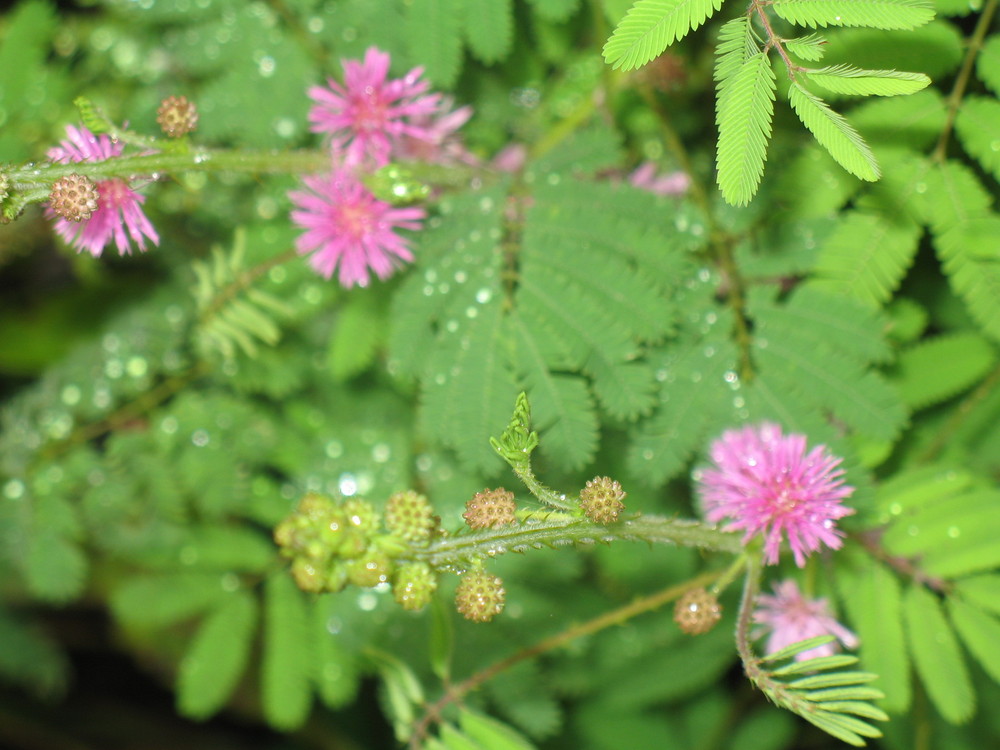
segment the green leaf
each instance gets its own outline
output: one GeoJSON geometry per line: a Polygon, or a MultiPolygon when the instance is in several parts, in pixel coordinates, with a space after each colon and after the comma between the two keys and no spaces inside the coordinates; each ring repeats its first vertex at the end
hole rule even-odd
{"type": "Polygon", "coordinates": [[[947,601],[948,613],[959,635],[969,651],[995,681],[1000,682],[1000,651],[997,647],[1000,642],[1000,619],[993,616],[954,597],[949,597],[947,601]]]}
{"type": "Polygon", "coordinates": [[[733,205],[747,205],[757,191],[763,171],[771,128],[776,82],[767,54],[760,52],[749,57],[732,77],[720,83],[720,90],[717,101],[717,121],[719,132],[717,157],[718,183],[726,201],[733,205]]]}
{"type": "Polygon", "coordinates": [[[958,296],[962,298],[972,317],[979,325],[982,331],[995,340],[1000,340],[1000,259],[982,259],[983,245],[990,242],[989,234],[983,234],[983,229],[997,225],[994,217],[978,217],[954,225],[946,231],[935,236],[934,244],[950,284],[958,296]]]}
{"type": "Polygon", "coordinates": [[[352,650],[345,646],[342,635],[331,633],[328,627],[330,620],[330,595],[315,598],[312,607],[311,621],[308,625],[309,633],[312,640],[313,659],[311,665],[312,676],[319,697],[327,707],[335,709],[341,708],[354,701],[359,689],[360,680],[357,658],[352,650]]]}
{"type": "Polygon", "coordinates": [[[927,23],[934,18],[933,6],[922,0],[825,0],[776,0],[770,5],[778,16],[791,23],[810,27],[847,26],[869,27],[880,29],[912,29],[927,23]]]}
{"type": "Polygon", "coordinates": [[[603,49],[604,60],[615,69],[629,70],[640,67],[659,55],[672,43],[683,38],[691,30],[696,29],[721,7],[723,0],[637,0],[617,27],[603,49]]]}
{"type": "Polygon", "coordinates": [[[19,687],[27,688],[34,696],[45,699],[58,697],[65,689],[69,667],[68,660],[57,643],[33,623],[26,622],[0,607],[0,673],[5,683],[12,683],[19,687]]]}
{"type": "Polygon", "coordinates": [[[577,11],[579,4],[579,0],[529,0],[539,17],[552,22],[564,22],[577,11]]]}
{"type": "Polygon", "coordinates": [[[466,710],[462,710],[459,716],[459,723],[464,732],[472,739],[480,744],[484,750],[533,750],[534,745],[513,729],[492,718],[466,710]]]}
{"type": "Polygon", "coordinates": [[[511,0],[463,0],[462,18],[465,38],[472,54],[479,60],[488,65],[498,62],[505,58],[510,51],[513,39],[513,10],[511,0]]]}
{"type": "Polygon", "coordinates": [[[893,712],[903,712],[910,706],[911,698],[910,666],[904,640],[901,593],[899,583],[893,574],[883,566],[865,558],[856,565],[844,570],[837,578],[838,588],[850,617],[850,623],[859,636],[860,644],[859,652],[862,664],[866,669],[880,676],[879,686],[885,694],[884,706],[893,712]]]}
{"type": "MultiPolygon", "coordinates": [[[[941,165],[928,176],[927,194],[934,199],[928,201],[927,210],[933,232],[940,236],[952,229],[987,214],[992,204],[992,199],[970,167],[955,160],[950,160],[941,165]]],[[[965,256],[964,247],[958,247],[955,256],[965,256]]],[[[957,233],[961,236],[962,230],[958,229],[957,233]]]]}
{"type": "Polygon", "coordinates": [[[287,571],[282,570],[268,577],[265,584],[265,612],[263,657],[261,671],[264,716],[272,727],[287,731],[300,726],[308,716],[311,700],[311,677],[315,658],[310,637],[304,595],[296,586],[287,571]]]}
{"type": "Polygon", "coordinates": [[[1000,97],[1000,34],[993,34],[986,39],[976,59],[977,73],[982,81],[996,96],[1000,97]]]}
{"type": "Polygon", "coordinates": [[[335,380],[342,382],[366,370],[373,362],[384,333],[384,313],[371,293],[365,291],[352,296],[337,316],[332,333],[329,348],[327,352],[327,363],[335,380]]]}
{"type": "Polygon", "coordinates": [[[822,635],[794,642],[777,651],[768,654],[760,658],[760,661],[764,663],[781,661],[814,648],[831,643],[837,639],[832,635],[822,635]]]}
{"type": "Polygon", "coordinates": [[[27,542],[27,550],[23,561],[25,578],[31,593],[40,599],[53,602],[66,602],[80,595],[85,584],[88,566],[86,557],[78,544],[51,528],[39,528],[34,530],[27,542]]]}
{"type": "Polygon", "coordinates": [[[888,96],[911,94],[926,88],[932,81],[923,73],[911,73],[892,70],[865,70],[846,65],[837,65],[824,68],[801,71],[808,80],[834,93],[865,96],[871,95],[888,96]]]}
{"type": "Polygon", "coordinates": [[[807,91],[798,82],[792,82],[788,91],[789,100],[799,118],[816,139],[844,169],[862,179],[869,181],[876,181],[880,175],[876,160],[864,140],[842,116],[832,110],[820,99],[807,91]]]}
{"type": "Polygon", "coordinates": [[[179,573],[171,575],[157,575],[131,578],[113,591],[110,603],[116,616],[130,626],[143,628],[168,626],[204,611],[224,595],[221,578],[217,573],[179,573]]]}
{"type": "MultiPolygon", "coordinates": [[[[935,143],[946,121],[947,113],[944,97],[935,87],[904,97],[868,100],[851,110],[851,121],[870,143],[883,143],[896,146],[909,146],[917,151],[924,151],[935,143]]],[[[893,169],[886,169],[887,176],[891,178],[893,169]]]]}
{"type": "Polygon", "coordinates": [[[994,574],[983,574],[964,578],[955,582],[955,592],[960,596],[979,607],[1000,615],[1000,575],[994,574]]]}
{"type": "Polygon", "coordinates": [[[247,591],[239,591],[225,597],[218,607],[204,619],[180,664],[177,687],[177,706],[180,713],[188,717],[199,719],[207,718],[222,708],[235,688],[247,664],[257,619],[257,602],[247,591]]]}
{"type": "Polygon", "coordinates": [[[784,40],[783,44],[787,50],[794,55],[804,60],[811,61],[817,61],[821,60],[824,54],[824,49],[827,43],[825,39],[816,34],[811,34],[804,37],[784,40]]]}
{"type": "Polygon", "coordinates": [[[424,693],[419,681],[410,667],[393,655],[369,647],[364,654],[378,672],[382,682],[383,691],[381,695],[386,713],[393,725],[397,739],[401,742],[408,741],[416,718],[416,706],[424,704],[424,693]]]}
{"type": "MultiPolygon", "coordinates": [[[[962,101],[955,124],[955,129],[959,139],[966,151],[977,160],[984,170],[990,173],[1000,182],[1000,114],[1000,100],[978,96],[967,96],[962,101]]],[[[996,249],[996,235],[993,235],[994,245],[993,257],[1000,257],[1000,250],[996,249]]]]}
{"type": "Polygon", "coordinates": [[[444,601],[442,597],[433,597],[431,604],[431,609],[430,660],[434,675],[446,683],[450,680],[452,662],[455,646],[455,640],[453,616],[454,612],[444,601]]]}
{"type": "Polygon", "coordinates": [[[941,607],[935,596],[916,583],[910,586],[904,597],[904,614],[909,645],[917,672],[933,704],[947,721],[954,724],[962,723],[971,717],[975,708],[975,695],[953,631],[942,613],[941,607]]]}
{"type": "Polygon", "coordinates": [[[406,4],[407,37],[411,56],[424,66],[426,77],[438,87],[446,89],[453,87],[461,68],[462,56],[462,41],[460,33],[460,20],[466,4],[453,0],[413,0],[406,4]]]}
{"type": "Polygon", "coordinates": [[[750,57],[760,51],[752,33],[752,28],[748,16],[740,15],[724,24],[720,29],[715,55],[714,79],[723,87],[728,83],[750,57]]]}
{"type": "Polygon", "coordinates": [[[997,358],[995,347],[983,337],[971,332],[967,332],[925,339],[901,353],[891,374],[906,405],[914,409],[920,409],[945,401],[972,386],[987,374],[995,365],[997,358]]]}
{"type": "Polygon", "coordinates": [[[848,296],[874,308],[883,306],[898,288],[916,256],[922,229],[913,224],[897,221],[888,221],[881,215],[853,210],[843,213],[837,226],[821,247],[809,286],[830,293],[848,296]]]}

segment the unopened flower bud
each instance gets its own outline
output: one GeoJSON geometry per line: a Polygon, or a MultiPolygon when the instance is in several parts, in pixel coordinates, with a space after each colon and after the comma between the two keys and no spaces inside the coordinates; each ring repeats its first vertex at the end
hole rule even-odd
{"type": "Polygon", "coordinates": [[[477,493],[466,504],[466,512],[462,515],[470,528],[476,529],[490,528],[515,523],[515,517],[516,505],[513,493],[501,487],[494,490],[485,490],[477,493]]]}
{"type": "Polygon", "coordinates": [[[463,576],[456,590],[455,596],[456,608],[466,619],[476,622],[488,622],[503,610],[505,603],[505,592],[502,579],[481,569],[472,571],[463,576]]]}
{"type": "Polygon", "coordinates": [[[52,186],[50,194],[49,205],[56,215],[67,220],[77,222],[88,220],[98,207],[99,193],[96,186],[88,177],[78,174],[71,174],[55,181],[52,186]]]}
{"type": "Polygon", "coordinates": [[[362,556],[347,563],[346,567],[348,578],[351,583],[360,587],[370,588],[389,580],[393,571],[393,564],[391,558],[383,552],[371,549],[362,556]]]}
{"type": "Polygon", "coordinates": [[[587,481],[585,488],[580,492],[580,505],[589,520],[596,524],[605,525],[614,524],[625,507],[622,501],[626,494],[619,483],[607,477],[597,477],[587,481]]]}
{"type": "Polygon", "coordinates": [[[429,604],[433,595],[437,588],[437,579],[430,567],[424,563],[411,563],[401,567],[396,573],[393,582],[393,592],[395,600],[406,610],[417,611],[429,604]]]}
{"type": "Polygon", "coordinates": [[[179,138],[193,131],[198,123],[198,113],[195,105],[183,96],[170,96],[163,100],[158,110],[157,121],[164,133],[170,138],[179,138]]]}
{"type": "Polygon", "coordinates": [[[304,591],[315,593],[323,592],[326,588],[326,581],[322,571],[315,563],[305,558],[300,557],[293,560],[291,567],[292,576],[297,586],[304,591]]]}
{"type": "Polygon", "coordinates": [[[275,527],[274,538],[284,556],[289,557],[304,556],[319,565],[337,552],[347,542],[348,528],[347,515],[330,498],[314,493],[308,493],[299,502],[294,512],[275,527]]]}
{"type": "Polygon", "coordinates": [[[393,494],[387,502],[385,510],[385,522],[388,529],[399,538],[411,542],[425,542],[429,540],[436,525],[433,515],[433,510],[427,498],[423,495],[411,490],[393,494]]]}
{"type": "Polygon", "coordinates": [[[706,633],[714,627],[721,617],[722,608],[715,596],[702,588],[695,588],[687,591],[677,601],[674,611],[674,619],[682,631],[691,635],[698,635],[706,633]]]}

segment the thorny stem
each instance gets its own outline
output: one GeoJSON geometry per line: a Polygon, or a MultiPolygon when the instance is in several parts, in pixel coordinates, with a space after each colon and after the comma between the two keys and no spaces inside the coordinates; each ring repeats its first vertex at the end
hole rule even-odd
{"type": "Polygon", "coordinates": [[[705,586],[719,577],[719,572],[707,572],[682,584],[672,586],[601,615],[589,621],[572,626],[557,634],[543,639],[528,647],[479,671],[460,683],[448,688],[441,698],[425,707],[424,714],[415,726],[410,742],[410,750],[419,750],[432,724],[441,721],[443,712],[447,706],[459,702],[469,693],[501,673],[522,662],[558,648],[572,641],[624,623],[637,616],[656,609],[677,598],[690,589],[705,586]]]}
{"type": "Polygon", "coordinates": [[[543,518],[528,519],[523,525],[499,527],[437,539],[425,548],[412,550],[411,559],[422,561],[436,569],[463,569],[476,560],[497,556],[509,552],[524,552],[531,548],[558,547],[580,544],[610,543],[617,541],[643,541],[653,544],[667,544],[697,547],[708,550],[737,554],[743,549],[739,534],[722,531],[713,526],[694,521],[643,515],[633,519],[606,526],[597,526],[586,519],[553,512],[543,518]]]}
{"type": "Polygon", "coordinates": [[[968,43],[968,49],[961,68],[947,102],[947,118],[935,148],[931,155],[931,160],[937,163],[943,163],[946,157],[948,142],[971,76],[973,66],[983,44],[984,39],[990,28],[993,16],[997,8],[998,0],[987,0],[986,4],[982,11],[973,34],[968,43]]]}

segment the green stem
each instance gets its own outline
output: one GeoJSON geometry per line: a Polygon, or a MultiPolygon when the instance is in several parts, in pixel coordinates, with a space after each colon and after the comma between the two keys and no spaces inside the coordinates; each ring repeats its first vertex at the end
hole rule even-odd
{"type": "Polygon", "coordinates": [[[516,475],[525,485],[532,494],[542,503],[562,510],[571,512],[579,509],[579,505],[576,499],[567,499],[566,495],[555,491],[541,483],[535,476],[528,461],[511,465],[516,475]]]}
{"type": "Polygon", "coordinates": [[[14,189],[27,190],[42,185],[50,185],[58,179],[73,174],[80,174],[96,180],[201,171],[236,172],[252,174],[315,173],[329,170],[331,163],[329,152],[317,150],[285,151],[262,151],[198,149],[185,153],[167,152],[116,157],[102,161],[88,162],[30,164],[10,171],[7,175],[14,189]]]}
{"type": "Polygon", "coordinates": [[[645,515],[609,526],[598,526],[583,518],[572,517],[559,513],[553,513],[543,518],[530,519],[522,525],[512,525],[442,538],[426,547],[412,551],[413,558],[424,562],[437,569],[463,569],[475,561],[509,552],[524,552],[531,548],[558,547],[580,544],[610,543],[617,541],[644,541],[651,544],[666,544],[697,547],[708,550],[737,554],[742,550],[740,536],[700,522],[645,515]]]}
{"type": "Polygon", "coordinates": [[[968,43],[968,49],[962,66],[947,101],[947,120],[931,157],[932,161],[941,163],[945,160],[948,142],[970,79],[975,60],[982,47],[984,39],[989,29],[998,4],[998,0],[988,0],[982,11],[973,34],[968,43]]]}
{"type": "Polygon", "coordinates": [[[442,720],[443,711],[450,704],[459,702],[470,692],[505,671],[523,661],[534,658],[560,647],[572,641],[624,623],[637,616],[654,610],[678,598],[690,589],[706,586],[718,576],[718,572],[707,572],[681,584],[677,584],[613,610],[584,623],[576,624],[553,636],[545,638],[526,648],[481,670],[462,682],[448,689],[444,695],[434,703],[427,706],[423,716],[415,726],[410,745],[411,749],[419,748],[427,735],[431,724],[442,720]]]}

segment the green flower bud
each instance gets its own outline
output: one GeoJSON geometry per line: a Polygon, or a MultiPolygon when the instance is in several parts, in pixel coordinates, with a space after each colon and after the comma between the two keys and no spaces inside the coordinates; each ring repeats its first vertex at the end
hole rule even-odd
{"type": "Polygon", "coordinates": [[[183,96],[170,96],[162,101],[157,113],[157,122],[165,134],[171,138],[179,138],[193,131],[198,124],[198,113],[195,105],[183,96]]]}
{"type": "Polygon", "coordinates": [[[436,521],[433,515],[433,510],[427,498],[423,495],[411,490],[393,494],[387,502],[385,510],[385,522],[388,529],[394,534],[404,540],[411,542],[428,542],[436,526],[436,521]]]}
{"type": "Polygon", "coordinates": [[[502,579],[481,569],[470,571],[464,576],[456,589],[455,596],[456,609],[467,619],[476,622],[488,622],[503,610],[505,603],[505,592],[502,579]]]}
{"type": "Polygon", "coordinates": [[[516,504],[512,493],[502,487],[492,490],[486,490],[476,493],[473,498],[466,503],[466,512],[462,515],[470,528],[476,529],[490,528],[515,523],[516,504]]]}
{"type": "Polygon", "coordinates": [[[291,567],[291,572],[297,586],[304,591],[315,593],[324,592],[326,585],[325,576],[320,568],[311,561],[300,557],[293,559],[291,567]]]}
{"type": "Polygon", "coordinates": [[[392,574],[394,566],[390,557],[381,551],[370,549],[363,556],[346,563],[346,567],[348,579],[351,583],[360,587],[371,588],[381,583],[389,581],[392,574]]]}
{"type": "Polygon", "coordinates": [[[393,594],[396,601],[406,610],[417,611],[428,605],[437,588],[437,579],[430,567],[424,563],[411,563],[403,566],[396,572],[393,582],[393,594]]]}
{"type": "Polygon", "coordinates": [[[580,493],[580,505],[589,520],[596,524],[605,525],[614,524],[625,507],[622,501],[626,494],[619,483],[607,477],[597,477],[587,481],[585,488],[580,493]]]}

